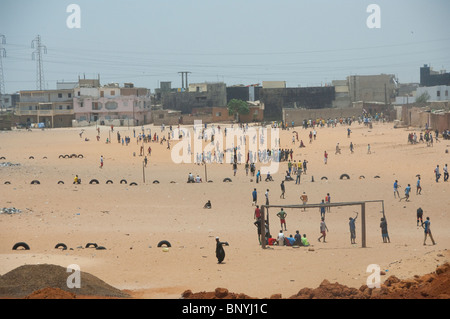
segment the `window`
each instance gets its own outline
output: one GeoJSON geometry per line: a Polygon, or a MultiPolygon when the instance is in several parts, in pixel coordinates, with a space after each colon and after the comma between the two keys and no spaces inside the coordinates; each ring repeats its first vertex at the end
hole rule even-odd
{"type": "Polygon", "coordinates": [[[440,91],[437,91],[437,97],[440,97],[440,91]]]}
{"type": "Polygon", "coordinates": [[[109,110],[112,110],[117,109],[118,106],[116,102],[108,102],[105,104],[105,108],[109,110]]]}
{"type": "Polygon", "coordinates": [[[100,97],[104,97],[104,91],[100,91],[100,97]]]}
{"type": "Polygon", "coordinates": [[[100,110],[102,107],[102,103],[96,102],[92,102],[92,110],[100,110]]]}
{"type": "Polygon", "coordinates": [[[221,117],[221,115],[222,117],[221,112],[216,112],[216,117],[221,117]]]}
{"type": "Polygon", "coordinates": [[[254,110],[254,115],[258,115],[258,110],[254,110]]]}
{"type": "Polygon", "coordinates": [[[115,96],[115,92],[113,89],[110,94],[111,96],[115,96]]]}
{"type": "Polygon", "coordinates": [[[448,90],[445,91],[445,96],[448,97],[448,90]]]}
{"type": "Polygon", "coordinates": [[[58,93],[58,98],[62,98],[62,93],[58,93]]]}
{"type": "Polygon", "coordinates": [[[78,90],[78,96],[82,95],[81,94],[80,90],[79,92],[78,90]]]}
{"type": "Polygon", "coordinates": [[[72,94],[70,93],[68,93],[68,98],[71,98],[72,96],[72,94]]]}
{"type": "Polygon", "coordinates": [[[61,105],[59,105],[59,110],[62,110],[63,108],[63,106],[61,105]]]}
{"type": "Polygon", "coordinates": [[[164,114],[159,114],[159,119],[163,119],[164,118],[164,114]]]}

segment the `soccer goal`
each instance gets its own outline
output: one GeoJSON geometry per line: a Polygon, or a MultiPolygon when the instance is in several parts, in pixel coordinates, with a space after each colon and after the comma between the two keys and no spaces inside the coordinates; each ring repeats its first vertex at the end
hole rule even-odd
{"type": "Polygon", "coordinates": [[[332,203],[304,204],[294,205],[261,205],[261,221],[260,225],[261,229],[261,245],[263,249],[266,248],[265,228],[266,220],[266,215],[268,215],[268,208],[274,208],[300,209],[311,208],[330,207],[353,206],[361,206],[361,238],[362,248],[366,248],[366,210],[366,203],[379,202],[382,204],[382,214],[385,219],[384,204],[384,200],[371,200],[369,201],[348,202],[332,203]]]}

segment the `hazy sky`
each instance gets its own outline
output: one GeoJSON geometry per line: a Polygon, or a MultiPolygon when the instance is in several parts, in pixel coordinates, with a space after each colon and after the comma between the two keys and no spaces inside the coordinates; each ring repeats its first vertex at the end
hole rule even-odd
{"type": "Polygon", "coordinates": [[[181,87],[181,71],[190,71],[189,83],[223,81],[228,85],[261,83],[265,81],[287,81],[288,87],[305,86],[317,86],[352,75],[379,74],[384,73],[395,74],[401,82],[419,82],[419,67],[429,63],[435,70],[450,69],[450,0],[444,0],[259,0],[121,0],[0,0],[0,33],[6,36],[7,57],[2,59],[6,92],[10,93],[25,89],[36,89],[36,61],[32,60],[31,42],[39,34],[48,51],[43,57],[46,89],[55,89],[57,81],[77,81],[78,76],[92,78],[100,74],[102,84],[132,82],[136,85],[153,89],[159,86],[159,81],[172,81],[172,87],[181,87]],[[65,22],[70,14],[65,11],[71,3],[81,7],[81,29],[69,29],[65,22]],[[370,4],[378,4],[381,10],[381,29],[370,29],[365,22],[370,14],[366,10],[370,4]]]}

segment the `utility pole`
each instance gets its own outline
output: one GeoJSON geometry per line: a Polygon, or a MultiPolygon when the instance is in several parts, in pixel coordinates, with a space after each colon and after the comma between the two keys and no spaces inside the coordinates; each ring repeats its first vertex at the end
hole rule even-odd
{"type": "Polygon", "coordinates": [[[0,34],[0,111],[3,111],[3,101],[2,96],[5,92],[5,89],[3,71],[2,58],[5,57],[6,57],[6,50],[1,46],[4,44],[6,44],[6,37],[2,34],[0,34]]]}
{"type": "Polygon", "coordinates": [[[181,71],[183,72],[179,72],[177,73],[181,74],[182,80],[182,87],[183,89],[187,89],[188,87],[188,74],[192,73],[187,71],[181,71]]]}
{"type": "Polygon", "coordinates": [[[32,41],[31,48],[35,48],[35,50],[32,54],[32,59],[37,61],[37,65],[36,82],[37,90],[44,90],[45,88],[44,76],[43,67],[43,62],[42,57],[43,53],[47,55],[47,49],[45,45],[42,45],[40,35],[37,35],[35,39],[32,41]]]}

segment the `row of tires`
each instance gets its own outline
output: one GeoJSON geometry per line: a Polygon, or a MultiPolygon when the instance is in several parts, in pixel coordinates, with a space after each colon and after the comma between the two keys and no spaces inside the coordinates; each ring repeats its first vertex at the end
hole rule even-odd
{"type": "MultiPolygon", "coordinates": [[[[30,250],[30,246],[27,243],[23,242],[18,242],[13,246],[12,250],[17,250],[22,247],[22,250],[30,250]]],[[[97,250],[106,250],[105,246],[100,246],[95,243],[87,243],[84,248],[89,248],[93,247],[97,250]]],[[[171,246],[170,242],[166,240],[163,240],[158,243],[157,247],[163,247],[161,246],[171,247],[171,246]]],[[[58,249],[67,250],[67,245],[63,243],[59,243],[53,248],[58,249]]]]}
{"type": "MultiPolygon", "coordinates": [[[[100,183],[97,179],[94,179],[90,180],[89,184],[100,184],[100,183]]],[[[34,180],[29,184],[34,185],[40,185],[40,181],[38,180],[34,180]]],[[[120,184],[128,184],[127,180],[123,179],[120,182],[120,184]]],[[[231,182],[233,181],[229,178],[226,178],[222,181],[225,182],[231,182]]],[[[107,179],[106,184],[112,184],[115,183],[111,180],[108,180],[107,179]]],[[[128,185],[132,186],[137,186],[138,184],[134,182],[133,182],[128,185]]],[[[155,184],[159,184],[161,183],[157,180],[155,180],[151,183],[155,184]]],[[[64,181],[60,180],[57,184],[65,184],[64,181]]],[[[11,184],[11,182],[9,181],[5,181],[4,184],[11,184]]],[[[210,180],[209,179],[208,183],[212,183],[214,181],[210,180]]],[[[171,181],[170,183],[176,183],[175,181],[171,181]]]]}
{"type": "MultiPolygon", "coordinates": [[[[81,154],[77,155],[78,154],[73,154],[69,155],[68,154],[64,155],[59,155],[60,160],[62,158],[83,158],[85,157],[81,154]]],[[[6,158],[2,156],[1,158],[0,156],[0,160],[6,160],[6,158]]],[[[30,156],[29,159],[35,159],[35,157],[34,156],[30,156]]],[[[47,159],[46,155],[45,157],[44,155],[43,159],[47,159]]]]}
{"type": "MultiPolygon", "coordinates": [[[[341,180],[346,179],[350,179],[350,176],[347,174],[342,174],[340,177],[341,180]]],[[[320,179],[323,180],[327,180],[329,179],[325,176],[324,176],[320,179]]],[[[358,178],[361,179],[365,179],[365,177],[366,176],[362,175],[358,178]]],[[[380,176],[376,175],[378,176],[374,176],[374,178],[380,178],[380,176]]]]}

